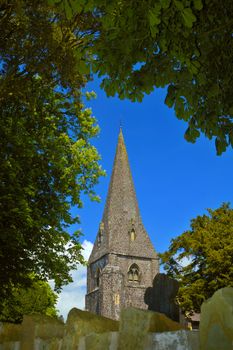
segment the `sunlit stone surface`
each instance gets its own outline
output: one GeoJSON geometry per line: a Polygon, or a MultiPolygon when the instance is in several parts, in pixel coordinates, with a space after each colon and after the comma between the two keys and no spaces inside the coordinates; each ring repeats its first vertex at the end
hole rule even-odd
{"type": "Polygon", "coordinates": [[[201,350],[233,350],[233,288],[227,287],[217,291],[210,299],[203,303],[201,310],[200,329],[200,338],[201,350]]]}

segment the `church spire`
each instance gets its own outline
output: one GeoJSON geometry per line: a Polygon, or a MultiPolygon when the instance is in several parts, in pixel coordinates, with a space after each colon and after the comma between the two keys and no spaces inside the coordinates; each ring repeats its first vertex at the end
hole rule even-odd
{"type": "Polygon", "coordinates": [[[94,261],[105,254],[114,253],[126,255],[152,257],[157,257],[148,235],[145,230],[140,215],[134,185],[123,135],[121,127],[120,129],[115,158],[106,202],[103,216],[95,244],[89,261],[94,261]],[[143,245],[146,249],[141,249],[143,245]]]}
{"type": "Polygon", "coordinates": [[[103,216],[89,261],[87,269],[87,284],[86,309],[92,312],[114,319],[119,319],[120,309],[131,306],[144,309],[149,308],[145,303],[145,297],[147,288],[152,286],[154,277],[159,271],[159,260],[147,233],[143,225],[140,215],[126,149],[121,128],[120,130],[113,169],[103,216]]]}
{"type": "Polygon", "coordinates": [[[133,181],[129,164],[128,157],[124,140],[122,129],[120,129],[117,146],[113,169],[106,203],[103,217],[103,221],[107,224],[113,221],[117,221],[119,223],[122,219],[130,221],[139,218],[139,211],[133,181]]]}

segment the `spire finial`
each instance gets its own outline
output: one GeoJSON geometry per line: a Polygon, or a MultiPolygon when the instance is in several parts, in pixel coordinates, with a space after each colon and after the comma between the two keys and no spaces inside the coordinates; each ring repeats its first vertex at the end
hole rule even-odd
{"type": "Polygon", "coordinates": [[[123,127],[122,119],[120,119],[119,124],[120,128],[119,126],[120,130],[121,131],[123,127]]]}

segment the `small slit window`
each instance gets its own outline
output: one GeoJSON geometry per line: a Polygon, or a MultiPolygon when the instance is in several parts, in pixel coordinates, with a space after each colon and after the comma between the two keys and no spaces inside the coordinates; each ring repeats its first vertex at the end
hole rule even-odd
{"type": "Polygon", "coordinates": [[[136,237],[136,233],[134,228],[132,228],[130,233],[130,237],[131,241],[135,241],[136,237]]]}
{"type": "Polygon", "coordinates": [[[98,247],[100,246],[103,240],[104,226],[103,222],[101,222],[99,228],[98,236],[97,239],[97,243],[98,247]]]}
{"type": "Polygon", "coordinates": [[[129,269],[128,274],[128,280],[134,282],[139,282],[140,275],[139,270],[139,269],[138,265],[134,264],[132,264],[129,269]]]}
{"type": "Polygon", "coordinates": [[[96,282],[96,287],[99,287],[100,281],[100,269],[98,268],[96,272],[95,278],[96,282]]]}
{"type": "Polygon", "coordinates": [[[129,229],[128,232],[130,241],[133,242],[136,240],[136,234],[135,225],[135,221],[133,217],[130,221],[129,225],[129,229]]]}

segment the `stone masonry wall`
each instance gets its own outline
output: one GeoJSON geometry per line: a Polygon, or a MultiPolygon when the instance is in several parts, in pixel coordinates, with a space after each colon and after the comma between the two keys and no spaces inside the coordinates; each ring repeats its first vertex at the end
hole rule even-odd
{"type": "Polygon", "coordinates": [[[46,316],[25,316],[21,325],[13,325],[0,323],[0,350],[166,350],[232,350],[233,340],[233,288],[227,287],[217,291],[211,298],[202,304],[201,311],[200,332],[186,330],[179,324],[160,313],[132,308],[125,309],[121,311],[120,322],[115,321],[73,308],[69,313],[66,324],[46,316]]]}
{"type": "Polygon", "coordinates": [[[111,350],[181,350],[199,350],[198,345],[198,333],[193,333],[182,329],[180,325],[170,320],[161,314],[130,308],[121,313],[120,323],[107,318],[98,316],[87,312],[76,309],[72,309],[69,314],[66,324],[58,321],[51,318],[37,315],[24,317],[23,323],[19,325],[0,324],[0,350],[111,350]]]}
{"type": "Polygon", "coordinates": [[[121,309],[130,306],[137,307],[143,309],[147,309],[148,305],[144,302],[146,289],[150,286],[152,286],[154,276],[157,274],[158,270],[157,259],[153,259],[115,254],[109,254],[107,261],[108,261],[108,265],[101,264],[101,258],[97,261],[89,267],[88,280],[88,290],[93,290],[86,294],[86,310],[114,319],[119,319],[119,314],[121,309]],[[130,281],[128,279],[128,273],[130,266],[135,263],[136,263],[139,268],[139,272],[140,274],[138,282],[130,281]],[[94,278],[96,270],[98,266],[105,266],[101,271],[99,278],[99,286],[97,286],[94,278]]]}
{"type": "Polygon", "coordinates": [[[85,299],[86,311],[88,311],[96,314],[100,314],[100,304],[99,293],[99,289],[96,289],[91,292],[87,294],[86,293],[85,299]]]}

